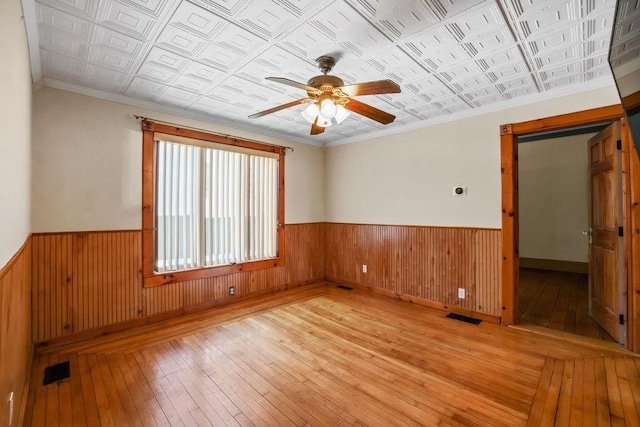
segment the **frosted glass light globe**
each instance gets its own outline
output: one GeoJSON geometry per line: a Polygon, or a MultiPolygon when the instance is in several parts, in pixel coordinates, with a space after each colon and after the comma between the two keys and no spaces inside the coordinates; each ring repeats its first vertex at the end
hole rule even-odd
{"type": "Polygon", "coordinates": [[[333,101],[330,99],[325,99],[321,102],[320,109],[320,114],[327,119],[331,119],[334,118],[337,112],[337,108],[333,101]]]}
{"type": "Polygon", "coordinates": [[[318,116],[320,109],[316,103],[311,103],[306,109],[301,112],[301,114],[305,120],[312,124],[316,121],[316,117],[318,116]]]}

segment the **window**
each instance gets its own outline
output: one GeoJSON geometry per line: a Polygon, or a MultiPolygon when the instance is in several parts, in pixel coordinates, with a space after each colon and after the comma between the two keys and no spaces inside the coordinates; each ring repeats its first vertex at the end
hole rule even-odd
{"type": "Polygon", "coordinates": [[[284,148],[143,121],[143,272],[145,287],[247,270],[283,265],[284,148]]]}

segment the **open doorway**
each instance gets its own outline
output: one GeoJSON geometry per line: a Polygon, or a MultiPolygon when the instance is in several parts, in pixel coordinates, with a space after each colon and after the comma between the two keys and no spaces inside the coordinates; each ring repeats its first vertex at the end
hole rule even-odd
{"type": "Polygon", "coordinates": [[[536,326],[612,342],[618,342],[590,315],[589,270],[590,235],[589,231],[590,176],[589,157],[590,141],[607,127],[606,123],[527,135],[518,138],[519,244],[518,323],[536,326]]]}
{"type": "MultiPolygon", "coordinates": [[[[624,230],[623,247],[616,257],[623,274],[620,278],[626,292],[623,296],[624,302],[618,307],[626,311],[626,316],[619,316],[619,329],[624,336],[625,346],[632,351],[640,352],[640,256],[640,187],[640,160],[623,117],[621,105],[603,107],[523,122],[501,125],[499,129],[500,136],[502,198],[502,229],[501,324],[506,325],[516,324],[518,319],[519,251],[518,223],[519,219],[518,194],[518,138],[539,132],[547,132],[621,120],[622,125],[619,140],[622,146],[621,154],[623,190],[622,223],[624,230]]],[[[610,276],[606,271],[611,271],[611,262],[609,266],[597,271],[597,277],[606,278],[610,276]]],[[[606,148],[611,152],[611,141],[616,146],[618,142],[610,138],[606,148]]],[[[594,166],[604,168],[608,162],[594,166]]],[[[614,230],[607,230],[606,236],[610,236],[614,230]]],[[[622,234],[623,230],[618,229],[616,235],[622,234]]]]}

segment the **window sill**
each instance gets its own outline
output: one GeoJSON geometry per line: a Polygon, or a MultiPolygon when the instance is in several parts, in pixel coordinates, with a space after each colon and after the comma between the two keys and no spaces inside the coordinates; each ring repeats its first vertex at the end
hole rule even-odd
{"type": "Polygon", "coordinates": [[[159,286],[192,280],[219,276],[248,271],[266,269],[285,265],[283,256],[270,259],[246,262],[239,264],[228,265],[176,271],[164,273],[155,273],[152,275],[143,277],[143,285],[145,288],[159,286]]]}

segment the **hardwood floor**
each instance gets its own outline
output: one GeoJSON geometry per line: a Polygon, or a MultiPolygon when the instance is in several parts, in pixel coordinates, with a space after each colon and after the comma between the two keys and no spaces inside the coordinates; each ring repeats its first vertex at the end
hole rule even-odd
{"type": "Polygon", "coordinates": [[[108,335],[77,343],[40,348],[34,364],[25,425],[39,426],[78,425],[98,426],[293,425],[361,426],[430,425],[511,426],[577,422],[640,424],[640,358],[608,342],[598,349],[483,322],[477,326],[445,318],[444,312],[359,290],[341,290],[330,284],[318,284],[258,298],[212,310],[108,335]],[[44,367],[67,359],[71,364],[71,379],[42,387],[44,367]]]}
{"type": "Polygon", "coordinates": [[[567,332],[587,337],[596,338],[611,342],[616,341],[590,317],[588,311],[588,278],[587,274],[561,272],[535,269],[521,268],[518,293],[519,305],[519,318],[518,323],[538,325],[555,330],[567,332]]]}

